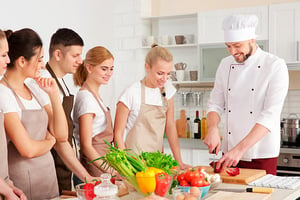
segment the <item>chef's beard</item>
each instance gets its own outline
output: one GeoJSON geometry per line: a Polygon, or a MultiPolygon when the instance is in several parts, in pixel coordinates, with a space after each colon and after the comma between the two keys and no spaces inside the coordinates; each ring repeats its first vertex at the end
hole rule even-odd
{"type": "Polygon", "coordinates": [[[252,55],[253,49],[250,43],[249,44],[249,49],[248,53],[244,56],[242,61],[238,62],[237,60],[238,63],[243,63],[244,62],[252,55]]]}

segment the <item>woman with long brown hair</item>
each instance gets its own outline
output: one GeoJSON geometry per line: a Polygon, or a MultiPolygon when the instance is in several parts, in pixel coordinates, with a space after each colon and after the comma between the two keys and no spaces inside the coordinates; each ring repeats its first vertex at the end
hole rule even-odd
{"type": "Polygon", "coordinates": [[[39,70],[44,66],[43,57],[44,54],[41,40],[38,34],[34,31],[30,29],[22,29],[12,33],[8,38],[9,50],[8,54],[11,61],[7,66],[6,72],[0,82],[0,109],[2,109],[4,114],[4,124],[8,141],[8,157],[9,175],[16,186],[22,189],[28,198],[32,200],[49,199],[55,198],[59,196],[58,187],[54,163],[50,150],[57,141],[67,141],[67,124],[65,115],[60,101],[58,88],[54,79],[50,78],[39,78],[39,70]],[[36,83],[32,81],[24,82],[28,78],[34,79],[36,83]]]}

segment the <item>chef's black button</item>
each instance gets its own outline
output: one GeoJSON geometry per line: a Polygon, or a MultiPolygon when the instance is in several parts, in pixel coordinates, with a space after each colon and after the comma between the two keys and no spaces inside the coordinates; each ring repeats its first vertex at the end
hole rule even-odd
{"type": "Polygon", "coordinates": [[[250,89],[253,91],[254,91],[254,88],[250,89]]]}
{"type": "Polygon", "coordinates": [[[251,114],[254,112],[250,111],[250,115],[251,114]]]}
{"type": "Polygon", "coordinates": [[[230,112],[231,112],[231,110],[227,111],[230,112]]]}
{"type": "Polygon", "coordinates": [[[261,66],[258,66],[258,68],[261,68],[261,66]]]}
{"type": "Polygon", "coordinates": [[[232,66],[232,69],[234,69],[234,66],[232,66]]]}
{"type": "Polygon", "coordinates": [[[224,112],[226,109],[227,108],[224,108],[224,112]]]}
{"type": "Polygon", "coordinates": [[[232,89],[229,88],[228,90],[230,91],[232,89]]]}
{"type": "Polygon", "coordinates": [[[231,134],[231,132],[228,132],[228,134],[231,134]]]}

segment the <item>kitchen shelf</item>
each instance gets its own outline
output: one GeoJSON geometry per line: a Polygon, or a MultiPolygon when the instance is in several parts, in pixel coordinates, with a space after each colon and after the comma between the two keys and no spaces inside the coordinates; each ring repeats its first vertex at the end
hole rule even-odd
{"type": "MultiPolygon", "coordinates": [[[[185,44],[171,45],[165,45],[157,44],[160,46],[167,48],[177,48],[192,47],[197,47],[197,44],[193,43],[195,44],[185,44]]],[[[149,49],[152,47],[148,46],[143,46],[142,49],[149,49]]]]}
{"type": "Polygon", "coordinates": [[[214,82],[209,82],[193,81],[182,81],[180,82],[176,81],[172,81],[173,85],[175,85],[176,88],[189,87],[189,88],[193,87],[202,88],[213,88],[214,84],[214,82]]]}

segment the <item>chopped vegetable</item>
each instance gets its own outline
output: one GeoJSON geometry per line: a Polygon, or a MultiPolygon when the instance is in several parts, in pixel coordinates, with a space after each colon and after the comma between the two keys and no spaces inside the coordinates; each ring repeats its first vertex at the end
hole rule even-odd
{"type": "Polygon", "coordinates": [[[240,174],[240,171],[238,167],[233,167],[235,168],[231,167],[233,168],[228,168],[226,171],[226,173],[230,175],[231,176],[236,176],[240,174]]]}

